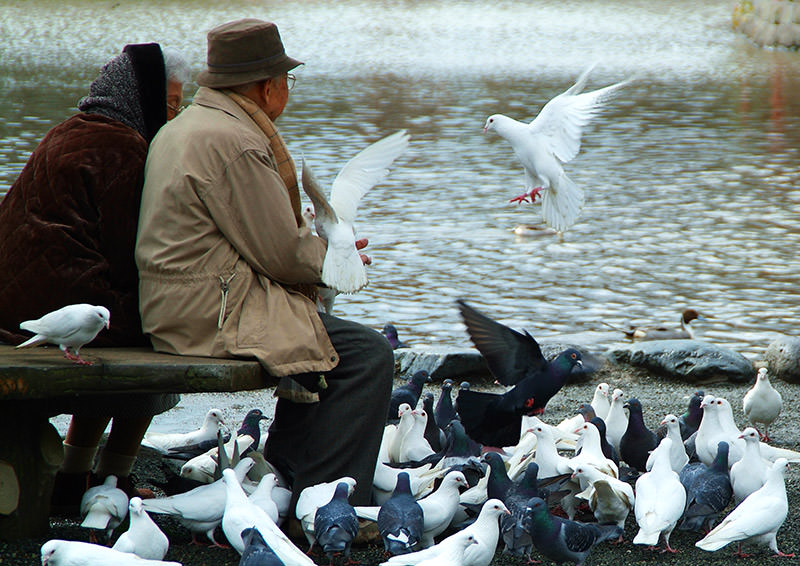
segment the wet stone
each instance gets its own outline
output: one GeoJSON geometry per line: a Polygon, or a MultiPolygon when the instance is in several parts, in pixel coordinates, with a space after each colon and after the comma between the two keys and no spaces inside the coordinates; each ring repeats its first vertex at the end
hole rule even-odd
{"type": "Polygon", "coordinates": [[[774,377],[790,383],[800,383],[800,337],[786,336],[782,336],[772,342],[767,348],[764,356],[767,368],[771,377],[774,377]]]}

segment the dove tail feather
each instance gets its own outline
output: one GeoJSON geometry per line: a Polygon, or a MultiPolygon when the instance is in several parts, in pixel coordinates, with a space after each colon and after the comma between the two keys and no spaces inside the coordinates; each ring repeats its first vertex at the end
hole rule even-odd
{"type": "Polygon", "coordinates": [[[46,337],[39,335],[37,335],[32,337],[26,341],[16,346],[17,349],[22,348],[27,348],[37,346],[47,341],[46,337]]]}
{"type": "Polygon", "coordinates": [[[561,232],[566,231],[575,223],[584,205],[585,200],[584,191],[575,184],[563,171],[557,181],[544,192],[542,200],[542,213],[544,221],[552,228],[561,232]]]}
{"type": "Polygon", "coordinates": [[[656,530],[650,531],[645,531],[644,529],[640,528],[633,540],[633,544],[641,544],[650,546],[654,546],[658,544],[659,539],[660,535],[660,531],[656,530]]]}
{"type": "Polygon", "coordinates": [[[93,529],[103,530],[107,528],[109,521],[111,517],[106,509],[91,508],[81,524],[81,527],[93,529]]]}
{"type": "Polygon", "coordinates": [[[330,287],[342,293],[355,293],[367,285],[368,281],[366,270],[359,255],[355,250],[346,257],[341,257],[337,250],[329,248],[323,263],[322,274],[322,281],[330,287]]]}

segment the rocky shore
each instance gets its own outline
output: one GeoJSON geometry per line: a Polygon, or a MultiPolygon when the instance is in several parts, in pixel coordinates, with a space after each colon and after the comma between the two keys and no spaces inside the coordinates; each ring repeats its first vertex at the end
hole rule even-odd
{"type": "MultiPolygon", "coordinates": [[[[548,405],[545,421],[555,423],[573,414],[579,403],[589,401],[597,383],[605,381],[613,388],[621,388],[628,397],[636,396],[643,405],[647,425],[654,429],[666,413],[683,413],[691,395],[700,385],[658,377],[650,370],[617,363],[601,363],[593,373],[566,386],[548,405]]],[[[764,547],[752,547],[753,557],[738,559],[731,557],[734,548],[728,547],[712,554],[696,548],[693,543],[701,538],[699,534],[676,531],[671,538],[672,544],[680,552],[676,555],[666,555],[630,543],[637,530],[632,513],[625,527],[625,542],[620,545],[605,544],[595,548],[586,563],[593,565],[643,564],[661,562],[675,565],[720,564],[757,565],[772,554],[764,547]]],[[[234,550],[191,546],[189,533],[174,521],[160,517],[155,518],[172,542],[166,559],[179,562],[187,566],[231,566],[239,564],[239,556],[234,550]]],[[[88,537],[75,520],[53,519],[46,537],[0,544],[0,565],[31,566],[40,564],[39,549],[46,540],[56,538],[87,541],[88,537]]],[[[800,439],[795,426],[798,415],[797,407],[800,400],[800,386],[775,380],[773,385],[781,392],[784,402],[783,413],[770,429],[774,444],[800,451],[800,439]]],[[[796,506],[800,503],[800,471],[799,466],[792,466],[786,480],[790,509],[788,519],[778,534],[779,547],[784,552],[800,552],[800,515],[796,506]]],[[[741,407],[741,398],[752,383],[721,380],[704,380],[702,387],[705,391],[728,399],[733,407],[737,424],[744,429],[745,423],[741,407]]],[[[140,485],[148,485],[148,478],[158,477],[162,472],[160,457],[152,452],[143,450],[134,471],[140,485]]],[[[382,546],[367,543],[355,549],[354,558],[366,565],[379,564],[383,554],[382,546]]],[[[498,551],[492,565],[524,566],[527,561],[498,551]]],[[[477,389],[492,389],[490,382],[472,383],[477,389]]],[[[440,391],[436,382],[426,386],[438,397],[440,391]]],[[[324,556],[316,556],[315,561],[320,564],[329,563],[324,556]]],[[[271,407],[264,406],[265,413],[271,414],[271,407]]],[[[123,531],[121,526],[115,536],[123,531]]]]}

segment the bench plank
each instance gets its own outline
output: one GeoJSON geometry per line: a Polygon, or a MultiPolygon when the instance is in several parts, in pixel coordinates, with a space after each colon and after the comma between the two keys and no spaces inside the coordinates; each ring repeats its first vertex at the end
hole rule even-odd
{"type": "Polygon", "coordinates": [[[256,360],[228,359],[181,356],[153,352],[147,348],[86,348],[81,351],[82,356],[94,365],[81,365],[65,359],[58,347],[41,347],[26,349],[16,349],[12,346],[0,345],[0,399],[5,401],[27,399],[40,399],[71,395],[132,392],[149,393],[225,392],[260,389],[276,385],[278,380],[268,374],[256,360]]]}

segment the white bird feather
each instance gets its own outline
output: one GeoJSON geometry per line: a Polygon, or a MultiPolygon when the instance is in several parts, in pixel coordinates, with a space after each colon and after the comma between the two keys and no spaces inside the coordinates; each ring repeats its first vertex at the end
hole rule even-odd
{"type": "Polygon", "coordinates": [[[594,64],[581,74],[574,85],[548,102],[529,125],[500,114],[495,114],[487,118],[483,132],[493,130],[510,143],[525,172],[527,192],[542,187],[542,214],[545,221],[551,228],[563,232],[574,224],[584,204],[584,192],[564,172],[562,164],[571,161],[579,152],[583,130],[598,113],[604,103],[630,81],[624,81],[598,90],[582,93],[594,64]]]}
{"type": "Polygon", "coordinates": [[[55,344],[64,352],[65,357],[78,363],[87,364],[92,363],[81,359],[79,353],[80,348],[94,339],[103,327],[110,328],[110,311],[105,307],[86,304],[72,304],[51,312],[38,319],[25,321],[20,324],[20,328],[36,334],[31,338],[16,347],[19,348],[33,347],[47,342],[55,344]],[[74,350],[74,355],[70,350],[74,350]]]}
{"type": "Polygon", "coordinates": [[[408,147],[409,135],[403,130],[377,141],[360,152],[347,163],[338,174],[331,187],[330,198],[326,199],[307,162],[303,160],[302,175],[302,186],[314,205],[315,224],[318,235],[327,240],[327,249],[322,270],[322,282],[341,293],[356,293],[368,283],[366,269],[355,246],[354,222],[360,200],[370,189],[384,179],[389,171],[389,167],[408,147]]]}

